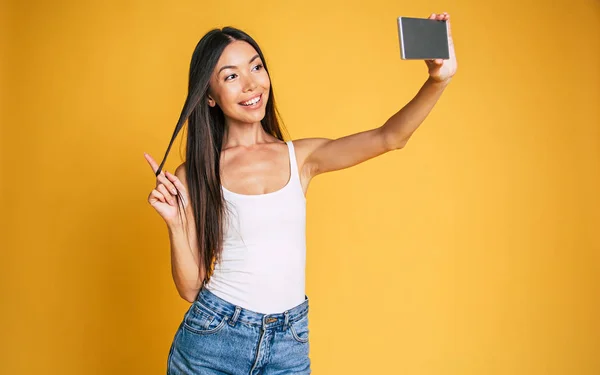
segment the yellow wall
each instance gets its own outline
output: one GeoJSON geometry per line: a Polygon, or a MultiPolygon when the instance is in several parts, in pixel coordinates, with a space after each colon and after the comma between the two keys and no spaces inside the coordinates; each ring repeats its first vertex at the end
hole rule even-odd
{"type": "MultiPolygon", "coordinates": [[[[307,290],[311,305],[311,357],[315,374],[570,374],[600,374],[600,258],[600,193],[600,3],[596,0],[548,3],[543,1],[311,1],[263,1],[144,1],[36,1],[3,3],[2,18],[3,68],[12,67],[1,88],[7,109],[2,118],[2,232],[0,335],[0,374],[164,374],[169,345],[188,304],[178,296],[170,274],[167,227],[146,201],[155,179],[142,154],[163,155],[185,99],[190,56],[199,38],[212,27],[231,25],[247,30],[264,48],[282,114],[293,139],[308,137],[338,137],[378,126],[415,95],[427,75],[423,62],[400,60],[395,17],[402,15],[424,17],[433,12],[451,12],[459,67],[456,78],[407,147],[353,168],[315,178],[308,194],[308,245],[307,290]]],[[[181,162],[178,140],[165,168],[172,170],[181,162]]]]}

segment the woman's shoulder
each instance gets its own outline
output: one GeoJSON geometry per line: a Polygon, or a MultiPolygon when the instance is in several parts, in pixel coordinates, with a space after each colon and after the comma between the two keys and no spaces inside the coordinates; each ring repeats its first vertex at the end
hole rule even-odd
{"type": "Polygon", "coordinates": [[[318,148],[331,141],[331,139],[325,138],[304,138],[300,139],[292,140],[296,157],[298,167],[301,172],[301,175],[304,175],[307,180],[310,181],[314,175],[316,166],[314,163],[307,163],[311,154],[318,148]]]}
{"type": "Polygon", "coordinates": [[[316,149],[325,144],[332,140],[331,139],[325,138],[303,138],[299,139],[292,140],[294,148],[296,152],[297,157],[303,159],[312,153],[316,149]]]}
{"type": "Polygon", "coordinates": [[[178,166],[175,171],[175,176],[183,183],[187,190],[187,183],[185,165],[186,163],[184,162],[178,166]]]}
{"type": "Polygon", "coordinates": [[[294,145],[303,148],[315,148],[332,140],[333,139],[318,137],[313,137],[311,138],[304,138],[292,140],[294,145]]]}

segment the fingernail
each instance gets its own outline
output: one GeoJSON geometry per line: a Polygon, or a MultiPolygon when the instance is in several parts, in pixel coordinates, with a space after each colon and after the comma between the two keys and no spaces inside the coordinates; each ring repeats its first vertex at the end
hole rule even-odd
{"type": "Polygon", "coordinates": [[[171,192],[176,195],[177,194],[177,190],[176,189],[172,189],[171,192]]]}

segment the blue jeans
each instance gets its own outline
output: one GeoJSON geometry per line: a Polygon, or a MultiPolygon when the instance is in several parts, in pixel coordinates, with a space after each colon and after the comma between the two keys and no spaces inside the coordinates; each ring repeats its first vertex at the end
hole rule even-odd
{"type": "Polygon", "coordinates": [[[306,295],[304,302],[282,313],[262,314],[239,307],[220,298],[203,287],[196,299],[186,313],[176,333],[168,355],[167,366],[167,375],[217,374],[246,375],[273,375],[310,374],[308,315],[308,299],[306,295]]]}

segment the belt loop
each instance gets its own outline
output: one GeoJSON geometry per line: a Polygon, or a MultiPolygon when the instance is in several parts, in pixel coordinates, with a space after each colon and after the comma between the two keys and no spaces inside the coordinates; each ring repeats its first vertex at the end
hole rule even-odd
{"type": "Polygon", "coordinates": [[[284,330],[287,329],[289,321],[289,312],[287,309],[284,313],[285,320],[284,321],[284,330]]]}
{"type": "Polygon", "coordinates": [[[241,307],[240,306],[236,306],[235,309],[235,311],[233,315],[229,321],[228,324],[233,327],[235,326],[235,322],[236,323],[241,311],[241,307]]]}

